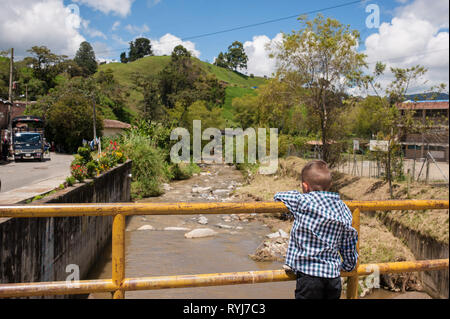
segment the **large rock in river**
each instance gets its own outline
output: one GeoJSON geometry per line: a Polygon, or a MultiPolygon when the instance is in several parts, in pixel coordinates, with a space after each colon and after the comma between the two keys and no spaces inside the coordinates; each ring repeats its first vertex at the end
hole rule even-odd
{"type": "Polygon", "coordinates": [[[199,229],[195,229],[190,232],[186,233],[184,236],[189,239],[195,238],[199,238],[213,236],[217,234],[218,233],[213,230],[208,228],[197,228],[199,229]]]}

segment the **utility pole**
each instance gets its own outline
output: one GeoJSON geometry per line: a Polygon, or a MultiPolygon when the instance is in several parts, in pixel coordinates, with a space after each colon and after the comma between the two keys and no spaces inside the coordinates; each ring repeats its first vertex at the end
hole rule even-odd
{"type": "Polygon", "coordinates": [[[13,74],[14,48],[11,48],[10,64],[10,68],[9,87],[9,102],[12,103],[8,105],[8,129],[11,133],[12,131],[12,125],[11,112],[11,108],[13,101],[13,74]]]}
{"type": "Polygon", "coordinates": [[[93,106],[93,134],[94,140],[96,143],[96,115],[95,102],[95,98],[93,94],[92,98],[93,106]]]}
{"type": "MultiPolygon", "coordinates": [[[[92,97],[93,107],[93,128],[94,146],[97,142],[96,127],[96,109],[95,100],[95,96],[93,93],[92,97]]],[[[98,143],[98,152],[100,155],[101,151],[101,143],[98,143]]]]}

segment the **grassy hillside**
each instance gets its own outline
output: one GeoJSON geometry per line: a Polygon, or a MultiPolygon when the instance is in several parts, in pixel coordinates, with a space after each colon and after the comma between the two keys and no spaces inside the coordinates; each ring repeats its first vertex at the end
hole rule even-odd
{"type": "Polygon", "coordinates": [[[256,95],[256,93],[254,89],[245,87],[229,86],[226,89],[226,91],[225,102],[222,108],[222,115],[228,125],[227,127],[233,127],[235,123],[233,121],[234,115],[234,111],[232,105],[232,100],[237,97],[241,97],[245,95],[256,95]]]}
{"type": "MultiPolygon", "coordinates": [[[[108,69],[112,70],[116,79],[125,89],[129,95],[126,99],[126,106],[133,115],[137,115],[139,102],[142,100],[142,94],[133,89],[133,75],[137,72],[145,76],[157,75],[170,61],[170,56],[152,56],[143,58],[133,62],[125,64],[119,63],[111,63],[98,66],[100,71],[104,71],[108,69]]],[[[235,72],[192,58],[193,62],[197,64],[207,73],[213,74],[221,81],[226,82],[228,86],[226,90],[226,98],[223,115],[226,120],[232,120],[232,114],[231,99],[237,96],[242,96],[253,91],[252,87],[259,86],[266,81],[264,78],[258,77],[251,78],[251,77],[235,72]]]]}

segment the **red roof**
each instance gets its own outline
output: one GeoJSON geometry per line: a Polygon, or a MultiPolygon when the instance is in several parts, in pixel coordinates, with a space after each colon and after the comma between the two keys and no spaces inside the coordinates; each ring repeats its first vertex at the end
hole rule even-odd
{"type": "Polygon", "coordinates": [[[447,101],[433,101],[427,102],[423,101],[419,102],[415,102],[411,101],[412,102],[407,102],[399,103],[398,106],[401,109],[416,109],[414,110],[423,109],[437,109],[435,110],[442,109],[449,109],[449,102],[447,101]]]}
{"type": "Polygon", "coordinates": [[[131,127],[131,125],[127,123],[126,123],[116,120],[105,119],[104,121],[103,119],[103,124],[104,128],[111,128],[126,129],[131,127]]]}

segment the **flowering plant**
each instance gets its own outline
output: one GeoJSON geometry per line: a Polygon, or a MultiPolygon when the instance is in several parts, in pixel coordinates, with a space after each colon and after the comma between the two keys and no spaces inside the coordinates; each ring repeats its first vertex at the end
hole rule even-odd
{"type": "Polygon", "coordinates": [[[88,177],[88,172],[86,167],[79,164],[76,164],[71,166],[71,172],[72,176],[76,178],[78,181],[83,182],[86,177],[88,177]]]}
{"type": "Polygon", "coordinates": [[[85,179],[100,175],[100,173],[107,171],[111,168],[115,166],[119,163],[124,163],[127,159],[117,142],[110,141],[110,143],[102,153],[97,155],[95,159],[92,159],[90,152],[88,158],[87,153],[84,148],[79,148],[78,152],[75,156],[75,160],[71,163],[71,170],[72,176],[81,182],[85,179]],[[90,159],[89,162],[85,160],[90,159]]]}

